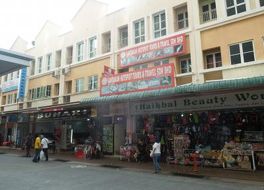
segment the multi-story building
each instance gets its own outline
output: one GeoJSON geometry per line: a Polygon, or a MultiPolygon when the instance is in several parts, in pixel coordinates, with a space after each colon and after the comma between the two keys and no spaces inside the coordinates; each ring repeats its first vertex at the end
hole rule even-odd
{"type": "MultiPolygon", "coordinates": [[[[239,135],[234,132],[240,121],[239,116],[243,111],[244,118],[257,117],[257,122],[253,119],[243,124],[248,131],[263,131],[264,82],[264,0],[160,0],[152,1],[148,0],[134,1],[126,7],[113,12],[107,12],[107,5],[94,0],[87,0],[76,14],[72,20],[73,30],[62,34],[60,28],[54,23],[47,21],[37,36],[31,49],[24,49],[25,52],[35,57],[28,70],[27,95],[23,102],[19,103],[19,108],[28,118],[28,127],[31,132],[41,132],[54,137],[62,148],[66,149],[68,144],[78,140],[82,141],[89,136],[103,140],[105,151],[111,153],[119,152],[119,146],[126,140],[131,143],[143,133],[158,133],[162,139],[170,139],[172,131],[183,127],[191,131],[193,126],[193,132],[201,130],[200,124],[209,117],[206,130],[211,125],[222,126],[229,122],[228,127],[229,133],[217,132],[214,136],[218,141],[210,141],[214,148],[220,149],[224,142],[239,135]],[[194,115],[199,115],[195,122],[191,119],[194,115]],[[227,114],[232,115],[233,119],[227,119],[227,114]]],[[[13,103],[6,94],[2,93],[2,113],[6,112],[13,103]]],[[[193,135],[191,142],[192,147],[198,141],[207,141],[200,135],[193,135]]],[[[22,47],[15,43],[13,48],[22,47]]],[[[3,81],[12,75],[2,77],[3,81]]]]}

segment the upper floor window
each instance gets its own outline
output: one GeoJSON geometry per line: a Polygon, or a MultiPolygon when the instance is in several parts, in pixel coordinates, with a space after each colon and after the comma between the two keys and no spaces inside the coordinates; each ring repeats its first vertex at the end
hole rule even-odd
{"type": "Polygon", "coordinates": [[[260,0],[260,6],[264,6],[264,0],[260,0]]]}
{"type": "Polygon", "coordinates": [[[54,95],[57,96],[59,95],[60,91],[60,84],[58,83],[57,82],[54,86],[54,95]]]}
{"type": "Polygon", "coordinates": [[[145,24],[144,19],[140,19],[142,20],[135,21],[134,24],[134,40],[135,44],[140,43],[145,41],[145,24]]]}
{"type": "Polygon", "coordinates": [[[46,58],[48,59],[46,59],[47,61],[47,70],[48,72],[51,68],[51,63],[52,59],[51,61],[52,55],[53,54],[48,54],[46,58]]]}
{"type": "Polygon", "coordinates": [[[124,27],[119,28],[119,48],[122,48],[127,46],[128,44],[128,26],[124,26],[124,27]]]}
{"type": "Polygon", "coordinates": [[[186,6],[176,9],[177,21],[177,27],[178,31],[180,29],[188,28],[189,23],[188,22],[188,17],[187,6],[186,6]]]}
{"type": "Polygon", "coordinates": [[[180,59],[180,69],[182,74],[185,73],[187,73],[192,72],[191,65],[191,61],[190,57],[186,57],[188,58],[184,58],[180,59]]]}
{"type": "Polygon", "coordinates": [[[204,0],[201,2],[200,11],[201,17],[201,21],[202,23],[207,22],[211,20],[217,19],[217,14],[215,0],[206,1],[204,0]]]}
{"type": "Polygon", "coordinates": [[[164,36],[167,34],[166,29],[166,19],[165,12],[163,11],[158,13],[157,13],[153,15],[154,33],[154,38],[156,38],[164,36]]]}
{"type": "Polygon", "coordinates": [[[38,73],[41,73],[42,71],[42,59],[44,58],[40,57],[38,59],[38,73]]]}
{"type": "Polygon", "coordinates": [[[60,67],[61,65],[61,50],[57,50],[59,51],[56,51],[56,58],[55,62],[56,64],[56,68],[60,67]]]}
{"type": "Polygon", "coordinates": [[[48,86],[37,87],[39,88],[30,89],[28,94],[28,98],[32,100],[41,98],[50,97],[51,95],[51,85],[46,85],[48,86]]]}
{"type": "Polygon", "coordinates": [[[88,79],[88,90],[91,91],[99,89],[98,88],[98,76],[96,75],[94,76],[90,76],[88,79]]]}
{"type": "Polygon", "coordinates": [[[5,75],[4,78],[4,82],[7,82],[8,78],[8,75],[5,75]]]}
{"type": "Polygon", "coordinates": [[[227,16],[230,16],[235,15],[239,13],[245,12],[246,10],[246,5],[245,0],[226,0],[227,16]]]}
{"type": "Polygon", "coordinates": [[[2,105],[5,105],[7,103],[6,100],[6,96],[2,96],[2,105]]]}
{"type": "Polygon", "coordinates": [[[83,60],[83,54],[84,42],[80,42],[78,43],[77,44],[77,61],[79,62],[83,60]]]}
{"type": "Polygon", "coordinates": [[[78,93],[83,91],[84,89],[84,79],[82,78],[78,79],[76,79],[75,83],[76,81],[75,86],[75,92],[78,93]]]}
{"type": "Polygon", "coordinates": [[[17,95],[17,93],[13,94],[13,103],[17,103],[17,98],[18,100],[17,95]]]}
{"type": "Polygon", "coordinates": [[[33,75],[35,74],[35,60],[33,60],[31,61],[30,74],[33,75]]]}
{"type": "Polygon", "coordinates": [[[72,92],[72,81],[66,81],[65,84],[65,93],[67,94],[71,94],[72,92]]]}
{"type": "Polygon", "coordinates": [[[97,42],[97,38],[95,37],[93,37],[89,39],[89,57],[92,58],[96,56],[97,42]]]}
{"type": "Polygon", "coordinates": [[[111,51],[111,32],[107,32],[107,33],[102,34],[102,53],[107,53],[111,51]]]}
{"type": "Polygon", "coordinates": [[[51,85],[47,85],[49,86],[46,86],[46,90],[45,95],[46,97],[50,97],[51,95],[51,85]]]}
{"type": "Polygon", "coordinates": [[[255,61],[254,50],[252,41],[246,41],[248,42],[244,42],[236,44],[230,45],[229,49],[230,49],[231,62],[232,66],[234,64],[246,63],[247,62],[255,61]]]}
{"type": "Polygon", "coordinates": [[[69,46],[71,47],[67,47],[66,54],[66,62],[68,65],[72,63],[73,50],[73,46],[69,46]]]}
{"type": "Polygon", "coordinates": [[[9,94],[7,97],[7,104],[12,104],[13,102],[13,94],[9,94]]]}
{"type": "Polygon", "coordinates": [[[221,67],[222,65],[221,53],[219,52],[213,52],[205,54],[206,68],[208,69],[212,68],[221,67]]]}

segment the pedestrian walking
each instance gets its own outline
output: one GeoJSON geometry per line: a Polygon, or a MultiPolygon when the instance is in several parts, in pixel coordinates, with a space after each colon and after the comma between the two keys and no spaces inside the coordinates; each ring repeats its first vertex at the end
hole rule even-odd
{"type": "Polygon", "coordinates": [[[33,140],[32,137],[31,133],[29,133],[26,138],[25,146],[26,150],[26,157],[31,157],[30,152],[32,145],[33,140]]]}
{"type": "Polygon", "coordinates": [[[45,135],[41,135],[41,147],[44,153],[45,157],[45,161],[48,161],[48,139],[43,136],[45,135]]]}
{"type": "Polygon", "coordinates": [[[156,137],[155,143],[153,144],[152,151],[152,155],[154,156],[152,156],[154,168],[155,169],[155,173],[159,173],[161,169],[160,166],[161,151],[161,147],[160,143],[159,138],[156,137]]]}
{"type": "Polygon", "coordinates": [[[39,135],[37,133],[35,140],[34,147],[35,153],[34,157],[32,161],[35,162],[39,162],[40,158],[41,144],[41,140],[39,135]]]}

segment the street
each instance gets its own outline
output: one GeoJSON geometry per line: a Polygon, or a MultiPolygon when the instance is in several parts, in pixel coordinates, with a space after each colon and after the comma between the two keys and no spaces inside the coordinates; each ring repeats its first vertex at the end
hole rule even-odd
{"type": "Polygon", "coordinates": [[[137,172],[126,169],[118,169],[99,167],[87,164],[75,162],[64,162],[53,160],[47,162],[43,161],[39,163],[33,163],[30,158],[23,157],[15,154],[0,154],[0,189],[3,190],[56,190],[80,190],[84,189],[99,190],[110,189],[117,190],[130,190],[134,189],[141,190],[151,190],[155,189],[170,190],[195,190],[209,189],[219,190],[226,189],[235,190],[237,189],[242,190],[246,189],[255,190],[264,190],[262,184],[244,183],[224,182],[220,180],[215,180],[201,179],[154,174],[145,172],[137,172]]]}

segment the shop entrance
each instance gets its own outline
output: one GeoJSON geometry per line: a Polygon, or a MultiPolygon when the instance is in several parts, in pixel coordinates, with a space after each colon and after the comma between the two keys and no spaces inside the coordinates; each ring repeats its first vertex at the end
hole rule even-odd
{"type": "Polygon", "coordinates": [[[162,148],[161,150],[163,159],[170,163],[186,165],[193,164],[193,160],[192,155],[197,152],[200,154],[198,162],[201,165],[207,166],[222,167],[224,162],[226,168],[253,170],[256,168],[262,168],[263,164],[264,134],[264,116],[262,108],[255,109],[225,110],[218,110],[174,113],[166,114],[140,115],[136,116],[136,133],[137,139],[142,137],[142,133],[145,139],[146,147],[151,146],[157,137],[160,140],[162,148]]]}

